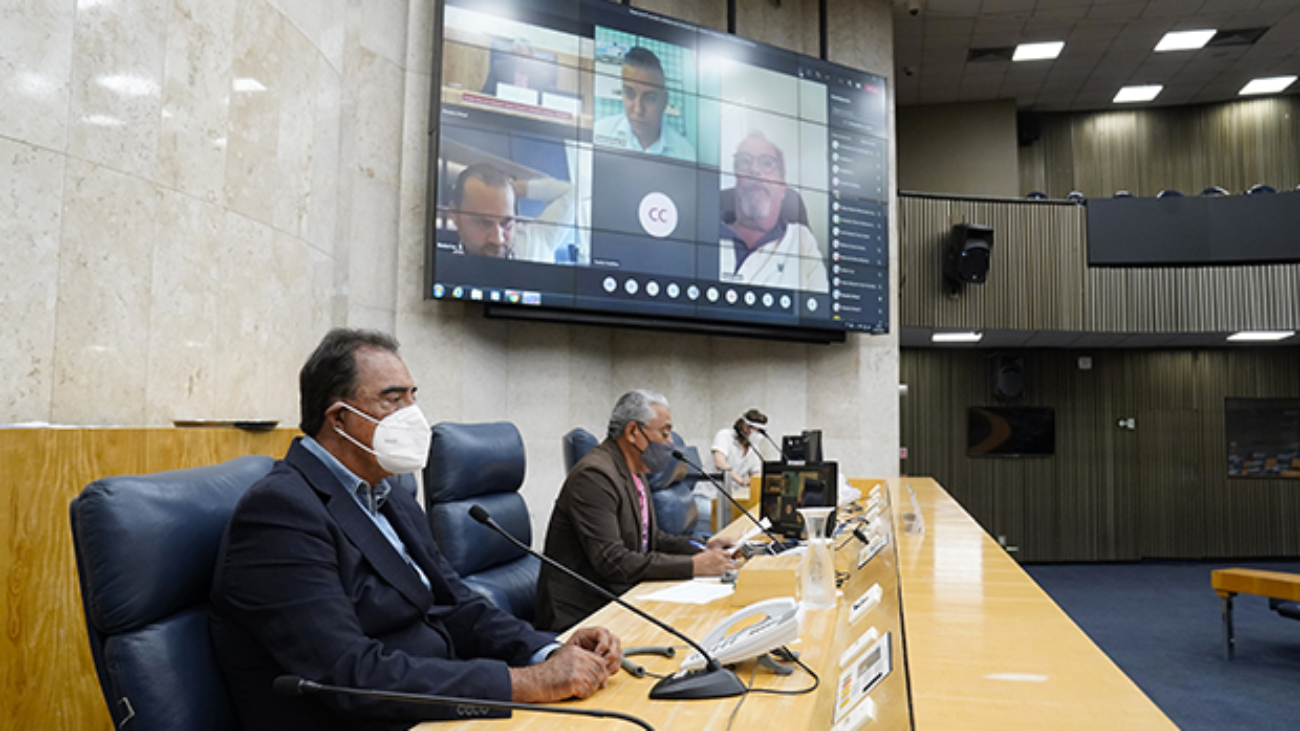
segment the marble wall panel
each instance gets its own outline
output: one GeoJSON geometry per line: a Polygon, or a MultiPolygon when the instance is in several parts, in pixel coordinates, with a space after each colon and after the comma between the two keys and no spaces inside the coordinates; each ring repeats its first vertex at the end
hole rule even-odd
{"type": "Polygon", "coordinates": [[[311,43],[313,47],[319,47],[323,27],[330,3],[322,2],[318,0],[266,0],[269,4],[283,15],[287,23],[311,43]]]}
{"type": "Polygon", "coordinates": [[[400,209],[399,192],[395,187],[361,174],[353,174],[353,213],[349,233],[350,246],[348,295],[352,304],[391,312],[395,310],[397,274],[397,247],[400,209]]]}
{"type": "MultiPolygon", "coordinates": [[[[462,380],[457,384],[447,384],[460,390],[460,410],[458,415],[447,415],[448,419],[472,422],[508,419],[509,335],[510,324],[499,320],[487,320],[482,317],[481,309],[478,305],[461,304],[466,311],[463,326],[468,328],[459,355],[462,380]]],[[[446,303],[446,307],[456,307],[458,303],[446,303]]]]}
{"type": "Polygon", "coordinates": [[[367,49],[359,48],[348,55],[345,87],[350,99],[355,101],[355,157],[351,165],[361,174],[392,186],[398,186],[400,176],[404,119],[405,75],[399,66],[367,49]]]}
{"type": "Polygon", "coordinates": [[[569,423],[565,426],[564,433],[575,427],[582,427],[603,439],[609,415],[617,396],[614,392],[613,379],[613,332],[610,328],[574,327],[570,329],[570,362],[567,369],[570,381],[569,423]]]}
{"type": "Polygon", "coordinates": [[[828,0],[829,16],[834,21],[828,25],[828,57],[831,61],[887,76],[892,80],[894,63],[893,52],[893,28],[892,7],[889,0],[828,0]]]}
{"type": "Polygon", "coordinates": [[[67,142],[71,71],[73,59],[75,8],[73,3],[51,3],[38,0],[19,0],[0,7],[0,136],[55,150],[64,150],[67,142]]]}
{"type": "Polygon", "coordinates": [[[308,38],[295,27],[285,26],[283,58],[280,65],[279,85],[281,89],[275,164],[266,166],[268,171],[273,170],[277,183],[275,192],[273,222],[277,229],[298,238],[308,238],[310,226],[309,215],[315,151],[317,107],[319,99],[317,74],[321,71],[314,48],[308,38]]]}
{"type": "Polygon", "coordinates": [[[459,420],[463,418],[461,384],[465,377],[465,362],[461,356],[465,339],[470,336],[464,322],[463,307],[458,304],[430,302],[418,304],[408,300],[409,306],[399,311],[396,320],[396,333],[402,345],[402,355],[416,383],[420,385],[419,399],[427,418],[432,422],[443,420],[459,420]]]}
{"type": "Polygon", "coordinates": [[[736,33],[741,36],[814,57],[819,57],[819,20],[817,0],[784,0],[778,4],[766,0],[738,0],[736,33]]]}
{"type": "Polygon", "coordinates": [[[276,339],[276,321],[289,315],[276,281],[275,262],[276,232],[268,225],[227,209],[222,220],[222,246],[216,257],[219,308],[216,332],[223,352],[218,362],[214,398],[210,418],[235,419],[282,418],[265,400],[269,383],[282,390],[295,381],[280,363],[284,360],[296,361],[299,368],[306,356],[276,339]]]}
{"type": "Polygon", "coordinates": [[[68,154],[147,179],[155,179],[157,165],[162,102],[163,65],[166,52],[166,29],[171,7],[166,0],[124,0],[115,3],[83,4],[76,14],[71,87],[68,154]]]}
{"type": "Polygon", "coordinates": [[[406,61],[407,52],[406,47],[411,10],[408,6],[407,0],[360,0],[360,29],[359,40],[361,47],[383,58],[399,68],[403,68],[406,61]]]}
{"type": "Polygon", "coordinates": [[[55,152],[0,138],[0,242],[0,317],[0,337],[6,344],[0,351],[0,423],[49,421],[55,347],[55,329],[65,158],[55,152]]]}
{"type": "Polygon", "coordinates": [[[337,70],[319,54],[314,58],[317,68],[314,124],[311,133],[313,139],[307,215],[307,239],[321,252],[333,254],[338,220],[340,161],[341,107],[342,79],[337,70]]]}
{"type": "Polygon", "coordinates": [[[167,424],[176,419],[202,419],[213,413],[219,399],[216,365],[226,352],[226,344],[218,339],[221,285],[217,263],[223,246],[223,211],[218,206],[165,189],[159,191],[153,239],[149,353],[146,393],[146,424],[167,424]]]}
{"type": "Polygon", "coordinates": [[[727,2],[723,0],[635,0],[631,5],[659,14],[723,31],[727,30],[727,2]]]}
{"type": "Polygon", "coordinates": [[[320,31],[318,39],[318,48],[326,60],[336,72],[342,73],[345,40],[346,34],[347,0],[302,0],[317,5],[320,13],[320,31]]]}
{"type": "Polygon", "coordinates": [[[531,323],[525,325],[521,323],[510,326],[508,336],[508,361],[506,406],[505,417],[527,429],[530,434],[562,435],[570,428],[568,410],[571,382],[568,376],[568,364],[571,357],[567,347],[568,327],[559,324],[531,323]]]}
{"type": "Polygon", "coordinates": [[[227,208],[263,223],[273,223],[278,180],[275,163],[278,157],[281,103],[287,91],[282,86],[285,58],[280,54],[286,43],[286,24],[282,16],[262,0],[237,0],[234,24],[234,42],[225,174],[224,202],[227,208]]]}
{"type": "Polygon", "coordinates": [[[68,158],[63,207],[63,238],[60,249],[51,421],[69,424],[144,424],[149,343],[154,221],[159,195],[152,184],[102,166],[68,158]]]}
{"type": "Polygon", "coordinates": [[[212,203],[222,202],[226,164],[227,130],[231,93],[232,33],[234,16],[229,5],[201,0],[172,0],[167,30],[158,157],[157,182],[212,203]]]}

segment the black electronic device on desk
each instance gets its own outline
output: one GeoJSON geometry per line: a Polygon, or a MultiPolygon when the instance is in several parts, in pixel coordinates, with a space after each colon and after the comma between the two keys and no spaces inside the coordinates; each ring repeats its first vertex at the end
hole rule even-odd
{"type": "MultiPolygon", "coordinates": [[[[836,462],[817,461],[800,464],[792,462],[764,462],[762,471],[760,513],[771,522],[773,531],[791,538],[800,538],[803,533],[803,522],[797,510],[802,507],[837,506],[838,466],[836,462]]],[[[835,525],[833,516],[826,524],[826,536],[832,535],[835,525]]]]}
{"type": "Polygon", "coordinates": [[[800,435],[787,435],[782,437],[781,453],[785,462],[798,463],[818,463],[823,461],[822,440],[822,432],[818,430],[804,430],[800,435]]]}

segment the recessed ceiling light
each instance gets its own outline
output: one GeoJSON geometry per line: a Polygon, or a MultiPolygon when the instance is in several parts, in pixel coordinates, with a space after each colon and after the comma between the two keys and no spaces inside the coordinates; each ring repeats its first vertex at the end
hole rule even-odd
{"type": "Polygon", "coordinates": [[[974,332],[954,332],[938,333],[932,333],[931,341],[936,343],[943,342],[955,343],[964,342],[979,342],[982,338],[982,333],[974,332]]]}
{"type": "Polygon", "coordinates": [[[1227,340],[1238,342],[1264,342],[1279,341],[1290,337],[1294,335],[1296,331],[1241,331],[1229,336],[1227,340]]]}
{"type": "Polygon", "coordinates": [[[1063,50],[1065,41],[1054,41],[1052,42],[1028,43],[1019,44],[1016,48],[1012,60],[1017,62],[1021,61],[1048,60],[1057,58],[1063,50]]]}
{"type": "Polygon", "coordinates": [[[1252,80],[1239,91],[1239,95],[1267,94],[1278,93],[1284,90],[1297,80],[1297,75],[1257,78],[1252,80]]]}
{"type": "Polygon", "coordinates": [[[1216,30],[1205,30],[1179,31],[1166,33],[1158,43],[1154,50],[1158,52],[1201,49],[1214,37],[1216,30]]]}
{"type": "Polygon", "coordinates": [[[1163,88],[1163,85],[1139,85],[1122,87],[1113,99],[1113,103],[1129,103],[1150,101],[1157,97],[1163,88]]]}

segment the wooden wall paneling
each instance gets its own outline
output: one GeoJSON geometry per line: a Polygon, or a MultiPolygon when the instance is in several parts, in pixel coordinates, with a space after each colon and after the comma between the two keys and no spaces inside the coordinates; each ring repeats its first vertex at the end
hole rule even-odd
{"type": "Polygon", "coordinates": [[[72,499],[89,483],[106,476],[153,472],[215,463],[245,454],[282,455],[297,429],[255,433],[226,429],[12,429],[0,430],[0,483],[8,492],[0,502],[0,587],[0,613],[5,630],[0,639],[0,729],[105,729],[112,726],[95,675],[86,634],[71,538],[68,508],[72,499]]]}
{"type": "Polygon", "coordinates": [[[1294,188],[1300,181],[1300,97],[1282,96],[1217,104],[1154,109],[1042,115],[1042,135],[1035,144],[1020,148],[1020,175],[1025,192],[1038,189],[1058,199],[1077,188],[1091,198],[1110,196],[1124,188],[1139,196],[1152,196],[1169,187],[1194,196],[1206,187],[1218,185],[1238,194],[1256,183],[1270,184],[1280,190],[1294,188]]]}
{"type": "Polygon", "coordinates": [[[902,434],[909,451],[905,472],[937,476],[988,532],[1020,547],[1019,561],[1133,560],[1142,557],[1233,557],[1284,556],[1300,554],[1300,484],[1293,480],[1227,480],[1222,401],[1227,396],[1300,397],[1300,362],[1292,348],[1251,348],[1190,351],[1093,350],[1093,370],[1078,371],[1073,350],[1026,350],[1026,392],[1018,404],[1051,406],[1057,413],[1057,455],[1051,459],[972,459],[965,456],[966,407],[994,403],[989,390],[988,350],[904,349],[899,371],[910,392],[901,402],[902,434]],[[1117,420],[1136,417],[1137,431],[1118,429],[1117,420]]]}
{"type": "Polygon", "coordinates": [[[904,326],[940,328],[1017,329],[1139,333],[1224,332],[1247,328],[1293,329],[1300,326],[1300,264],[1209,267],[1126,268],[1089,268],[1087,263],[1085,208],[1067,204],[1003,200],[966,199],[905,195],[899,199],[901,244],[900,319],[904,326]],[[944,292],[941,259],[955,218],[994,227],[995,243],[986,284],[964,286],[955,297],[944,292]]]}

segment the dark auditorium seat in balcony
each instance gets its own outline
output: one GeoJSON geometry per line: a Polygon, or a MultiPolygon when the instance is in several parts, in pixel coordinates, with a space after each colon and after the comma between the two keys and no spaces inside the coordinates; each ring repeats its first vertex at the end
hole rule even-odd
{"type": "Polygon", "coordinates": [[[1222,197],[1230,195],[1228,190],[1220,186],[1211,186],[1202,190],[1200,194],[1203,197],[1222,197]]]}
{"type": "Polygon", "coordinates": [[[1270,194],[1278,192],[1274,187],[1264,184],[1255,184],[1245,191],[1245,195],[1270,194]]]}
{"type": "Polygon", "coordinates": [[[1180,197],[1184,197],[1180,191],[1172,189],[1166,189],[1161,191],[1157,194],[1157,198],[1180,197]]]}

